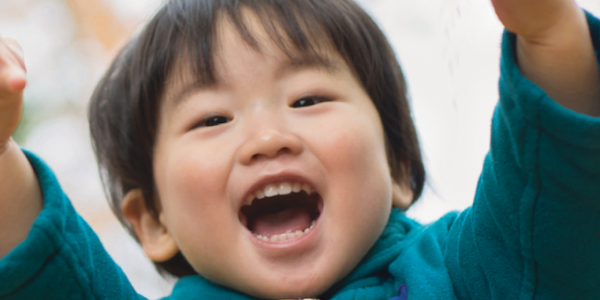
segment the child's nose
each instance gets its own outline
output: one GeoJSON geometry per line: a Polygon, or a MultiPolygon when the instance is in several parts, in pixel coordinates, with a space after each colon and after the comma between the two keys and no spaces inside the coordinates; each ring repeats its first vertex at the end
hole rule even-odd
{"type": "Polygon", "coordinates": [[[279,130],[268,128],[260,131],[255,135],[249,138],[245,142],[240,149],[238,154],[241,163],[246,165],[258,160],[265,158],[270,159],[286,154],[291,155],[299,155],[302,151],[302,142],[294,135],[290,133],[285,133],[279,130]]]}

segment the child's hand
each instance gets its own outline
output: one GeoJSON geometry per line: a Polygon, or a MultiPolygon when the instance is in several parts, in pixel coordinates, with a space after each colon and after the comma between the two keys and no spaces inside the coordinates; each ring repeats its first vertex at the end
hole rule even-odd
{"type": "Polygon", "coordinates": [[[561,22],[572,22],[578,19],[580,14],[580,10],[574,1],[570,0],[492,0],[493,5],[500,20],[508,30],[527,40],[543,42],[545,38],[552,38],[553,30],[557,29],[561,22]]]}
{"type": "Polygon", "coordinates": [[[508,30],[518,35],[517,44],[517,55],[520,68],[524,75],[544,89],[552,98],[563,106],[580,113],[600,117],[600,73],[594,52],[587,23],[584,12],[578,7],[574,0],[492,0],[493,5],[500,20],[508,30]]]}
{"type": "Polygon", "coordinates": [[[0,37],[0,155],[3,154],[10,137],[16,128],[20,119],[22,107],[22,93],[26,84],[25,71],[25,67],[21,49],[18,43],[11,39],[0,37]]]}
{"type": "Polygon", "coordinates": [[[37,178],[32,168],[24,154],[20,149],[11,139],[11,135],[16,128],[20,119],[22,108],[22,93],[26,84],[24,63],[20,46],[13,39],[0,38],[0,259],[26,238],[33,223],[43,206],[41,193],[37,178]]]}

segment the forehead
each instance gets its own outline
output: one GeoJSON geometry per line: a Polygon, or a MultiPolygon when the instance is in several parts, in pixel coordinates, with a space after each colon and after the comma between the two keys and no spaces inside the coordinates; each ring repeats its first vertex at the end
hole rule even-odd
{"type": "Polygon", "coordinates": [[[238,58],[243,59],[259,59],[267,67],[277,68],[277,73],[296,69],[313,67],[333,72],[344,64],[343,60],[334,48],[331,42],[317,33],[309,37],[310,41],[308,45],[301,46],[287,35],[281,33],[279,27],[275,27],[269,32],[254,13],[245,13],[246,19],[244,25],[246,32],[239,30],[228,17],[219,23],[216,37],[214,63],[221,78],[226,76],[225,72],[235,71],[240,62],[236,65],[234,60],[238,58]]]}
{"type": "MultiPolygon", "coordinates": [[[[184,103],[188,96],[198,90],[230,87],[243,81],[244,76],[251,76],[253,69],[269,70],[274,79],[281,78],[291,73],[308,70],[322,72],[335,76],[345,72],[355,75],[329,39],[325,38],[323,33],[311,35],[306,45],[298,45],[298,41],[292,39],[278,27],[274,27],[269,30],[255,13],[245,11],[242,25],[238,24],[226,15],[221,15],[217,24],[210,60],[211,72],[198,72],[196,65],[190,59],[194,55],[180,55],[181,59],[175,63],[168,77],[163,95],[163,108],[170,110],[179,106],[184,103]]],[[[190,49],[185,52],[201,51],[203,49],[190,49]]]]}

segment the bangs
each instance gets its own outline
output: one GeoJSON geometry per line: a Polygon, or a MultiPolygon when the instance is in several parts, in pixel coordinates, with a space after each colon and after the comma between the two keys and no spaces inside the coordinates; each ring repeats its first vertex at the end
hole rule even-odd
{"type": "Polygon", "coordinates": [[[328,55],[333,51],[341,54],[348,65],[354,70],[350,61],[335,44],[328,23],[333,17],[327,14],[323,15],[323,9],[319,9],[310,1],[248,1],[240,0],[238,1],[199,1],[191,2],[177,1],[167,8],[166,14],[174,18],[168,22],[173,26],[173,42],[165,51],[168,69],[166,73],[171,73],[175,70],[184,70],[194,75],[199,86],[209,86],[217,83],[215,72],[215,52],[219,42],[220,30],[225,22],[230,24],[244,42],[257,52],[262,53],[265,41],[263,36],[258,37],[258,32],[265,33],[267,39],[292,61],[308,61],[319,62],[323,65],[329,65],[328,55]],[[322,15],[318,15],[319,10],[322,15]]]}

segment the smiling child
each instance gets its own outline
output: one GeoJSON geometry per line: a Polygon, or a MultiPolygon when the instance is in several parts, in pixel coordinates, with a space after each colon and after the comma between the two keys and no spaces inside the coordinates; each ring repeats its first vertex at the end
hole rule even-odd
{"type": "MultiPolygon", "coordinates": [[[[148,24],[143,32],[124,47],[97,87],[90,104],[90,127],[99,165],[113,210],[159,269],[180,278],[169,299],[273,299],[310,297],[324,299],[598,299],[600,295],[600,117],[600,75],[596,53],[600,46],[600,22],[569,0],[493,0],[497,14],[509,31],[504,34],[499,103],[493,116],[491,149],[484,164],[474,205],[462,213],[451,213],[427,227],[407,218],[403,212],[421,195],[425,173],[407,98],[407,89],[401,69],[385,36],[365,12],[351,0],[176,0],[168,2],[148,24]]],[[[75,212],[48,167],[35,155],[19,148],[10,137],[19,121],[25,77],[22,54],[13,39],[0,40],[0,259],[0,299],[140,299],[120,269],[107,255],[93,231],[75,212]]]]}

